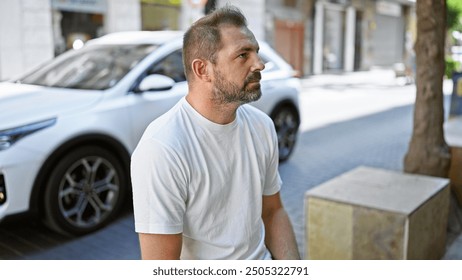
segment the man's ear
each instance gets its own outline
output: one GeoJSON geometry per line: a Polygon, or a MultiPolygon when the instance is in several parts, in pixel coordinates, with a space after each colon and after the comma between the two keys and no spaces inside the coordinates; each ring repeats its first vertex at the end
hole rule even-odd
{"type": "Polygon", "coordinates": [[[210,82],[211,80],[208,73],[209,68],[208,65],[208,61],[201,59],[194,59],[192,62],[192,71],[197,79],[199,79],[205,82],[210,82]]]}

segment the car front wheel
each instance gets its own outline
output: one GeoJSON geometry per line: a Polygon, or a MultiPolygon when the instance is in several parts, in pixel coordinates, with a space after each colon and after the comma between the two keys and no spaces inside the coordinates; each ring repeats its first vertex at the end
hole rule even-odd
{"type": "Polygon", "coordinates": [[[271,117],[274,123],[278,139],[279,154],[279,158],[280,162],[286,161],[290,156],[295,146],[297,138],[298,130],[300,123],[299,115],[296,109],[290,106],[285,105],[277,108],[272,112],[271,117]]]}
{"type": "Polygon", "coordinates": [[[122,206],[127,184],[127,177],[117,157],[107,150],[97,146],[86,146],[71,151],[64,156],[55,166],[47,183],[44,199],[45,218],[45,224],[54,230],[65,234],[76,235],[86,234],[96,230],[108,224],[115,216],[122,206]]]}

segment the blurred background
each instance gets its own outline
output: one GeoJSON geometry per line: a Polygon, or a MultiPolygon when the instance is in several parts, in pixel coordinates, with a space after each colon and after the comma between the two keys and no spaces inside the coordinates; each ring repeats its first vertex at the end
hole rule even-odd
{"type": "MultiPolygon", "coordinates": [[[[412,131],[412,118],[416,94],[414,45],[417,37],[416,0],[0,0],[0,81],[9,80],[26,73],[68,50],[81,48],[88,40],[119,31],[185,30],[193,22],[216,7],[230,3],[239,7],[247,17],[250,28],[258,39],[268,42],[302,77],[300,98],[301,118],[300,136],[296,152],[290,160],[279,167],[284,182],[283,199],[294,226],[300,251],[304,248],[304,226],[303,197],[306,190],[362,164],[402,171],[404,158],[412,131]]],[[[0,259],[139,259],[139,250],[130,206],[118,220],[100,232],[77,238],[63,237],[44,228],[20,224],[0,227],[0,259]]],[[[461,71],[462,51],[462,0],[447,0],[445,56],[446,71],[443,86],[443,104],[447,113],[453,88],[452,73],[461,71]]],[[[462,235],[453,235],[448,242],[458,245],[449,247],[444,259],[461,259],[462,235]]]]}
{"type": "MultiPolygon", "coordinates": [[[[19,0],[2,0],[0,4],[0,80],[5,80],[24,73],[70,48],[79,48],[87,40],[117,31],[148,30],[185,30],[189,24],[214,8],[229,2],[240,7],[249,19],[249,25],[259,39],[267,41],[302,75],[319,74],[329,72],[368,70],[375,66],[384,67],[391,67],[399,74],[406,74],[413,70],[414,60],[413,44],[416,38],[416,23],[415,0],[216,0],[19,0]]],[[[461,4],[456,0],[449,0],[447,4],[448,35],[446,45],[447,63],[451,69],[458,67],[462,57],[461,42],[461,24],[457,18],[461,4]]]]}
{"type": "MultiPolygon", "coordinates": [[[[401,73],[412,71],[414,62],[413,43],[416,37],[416,23],[415,0],[216,0],[40,0],[1,0],[0,5],[0,80],[5,80],[24,73],[68,49],[81,47],[87,40],[117,31],[146,30],[185,30],[193,21],[214,8],[229,2],[240,7],[248,18],[250,27],[258,39],[267,41],[273,47],[303,76],[323,73],[366,70],[376,67],[391,67],[401,73]]],[[[453,32],[454,36],[448,37],[448,52],[453,49],[457,60],[460,56],[460,33],[453,32]]]]}

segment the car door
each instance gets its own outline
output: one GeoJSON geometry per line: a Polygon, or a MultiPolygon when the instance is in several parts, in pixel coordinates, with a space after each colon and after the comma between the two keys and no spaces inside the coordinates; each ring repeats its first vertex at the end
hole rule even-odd
{"type": "Polygon", "coordinates": [[[130,95],[130,114],[132,126],[132,140],[136,146],[137,141],[138,142],[147,126],[155,119],[166,112],[171,108],[186,94],[188,89],[182,61],[182,49],[176,49],[149,67],[145,73],[146,76],[154,74],[163,75],[173,79],[175,82],[171,88],[139,92],[132,92],[130,95]]]}

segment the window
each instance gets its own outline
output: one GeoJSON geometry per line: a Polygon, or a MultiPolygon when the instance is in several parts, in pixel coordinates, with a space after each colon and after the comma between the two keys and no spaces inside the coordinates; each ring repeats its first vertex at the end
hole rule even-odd
{"type": "Polygon", "coordinates": [[[159,74],[167,76],[171,78],[176,82],[181,82],[186,80],[183,64],[182,57],[182,50],[177,50],[164,58],[159,62],[154,65],[148,72],[148,74],[159,74]]]}
{"type": "Polygon", "coordinates": [[[77,89],[104,90],[113,86],[119,81],[136,65],[157,47],[153,45],[141,45],[137,46],[131,45],[97,45],[82,48],[81,50],[67,52],[43,67],[19,80],[20,83],[44,86],[77,89]]]}

